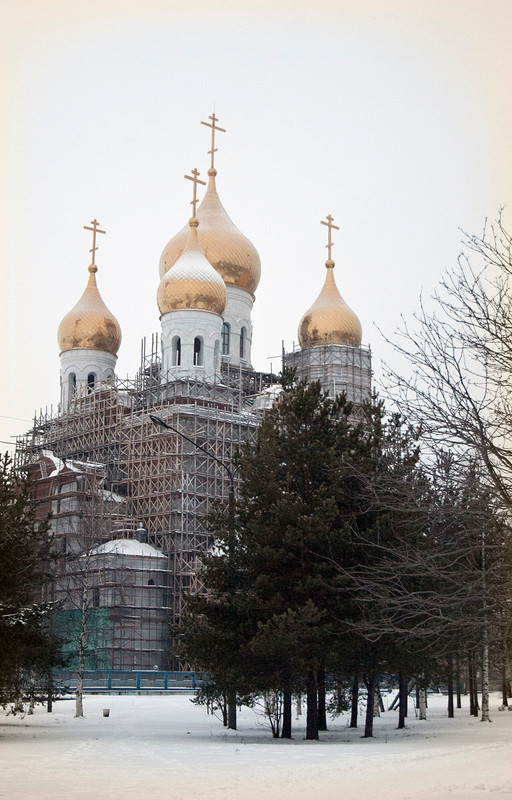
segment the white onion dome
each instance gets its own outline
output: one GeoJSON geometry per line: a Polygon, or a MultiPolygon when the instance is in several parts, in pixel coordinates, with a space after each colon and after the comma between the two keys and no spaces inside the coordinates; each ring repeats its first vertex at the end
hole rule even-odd
{"type": "Polygon", "coordinates": [[[181,309],[206,310],[222,316],[227,300],[226,288],[224,282],[205,256],[198,240],[198,219],[194,216],[188,223],[189,236],[184,248],[173,265],[164,275],[158,287],[157,298],[159,309],[162,314],[181,309]]]}
{"type": "Polygon", "coordinates": [[[298,336],[301,349],[327,344],[339,344],[360,347],[362,338],[362,329],[359,319],[341,296],[336,285],[333,272],[335,262],[329,259],[326,263],[327,273],[324,285],[319,295],[313,304],[303,316],[299,324],[298,336]]]}
{"type": "MultiPolygon", "coordinates": [[[[255,248],[248,238],[241,233],[228,216],[217,194],[215,179],[217,172],[214,167],[208,170],[209,180],[207,190],[203,199],[197,210],[197,218],[199,222],[198,239],[205,256],[227,285],[241,288],[253,294],[258,286],[261,272],[260,259],[255,248]]],[[[162,277],[175,265],[186,246],[188,234],[188,226],[184,226],[165,246],[160,261],[160,276],[162,277]]]]}
{"type": "Polygon", "coordinates": [[[90,274],[86,288],[81,298],[69,313],[61,321],[57,334],[59,347],[61,352],[77,349],[88,349],[106,352],[116,356],[121,342],[121,329],[117,320],[105,305],[97,288],[96,279],[97,266],[92,264],[87,268],[90,274]]]}

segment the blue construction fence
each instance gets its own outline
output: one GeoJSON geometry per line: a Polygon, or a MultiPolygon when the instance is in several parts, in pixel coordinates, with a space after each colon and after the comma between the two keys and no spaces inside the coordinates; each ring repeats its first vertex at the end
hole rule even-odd
{"type": "MultiPolygon", "coordinates": [[[[189,691],[195,691],[203,682],[204,678],[203,674],[190,671],[165,671],[147,670],[133,671],[111,670],[86,671],[84,682],[84,692],[95,693],[116,692],[140,692],[149,693],[189,691]]],[[[57,670],[52,673],[55,691],[71,692],[77,689],[77,672],[57,670]]]]}

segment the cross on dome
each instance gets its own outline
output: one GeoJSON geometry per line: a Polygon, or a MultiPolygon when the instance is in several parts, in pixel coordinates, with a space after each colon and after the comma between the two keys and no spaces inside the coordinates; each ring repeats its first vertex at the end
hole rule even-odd
{"type": "Polygon", "coordinates": [[[90,251],[92,254],[92,259],[91,266],[95,266],[95,252],[98,248],[96,245],[96,234],[98,233],[105,234],[106,232],[102,230],[98,227],[100,223],[95,219],[91,223],[92,227],[87,226],[83,226],[85,230],[89,230],[93,232],[93,245],[90,251]]]}
{"type": "Polygon", "coordinates": [[[199,173],[196,167],[191,171],[192,175],[185,175],[184,177],[194,182],[193,199],[191,203],[193,206],[193,218],[197,217],[196,216],[196,207],[198,202],[197,195],[197,184],[206,185],[206,182],[199,179],[199,173]]]}
{"type": "Polygon", "coordinates": [[[215,112],[208,118],[213,121],[211,123],[207,122],[201,121],[201,124],[211,128],[212,133],[211,136],[211,147],[212,149],[207,152],[211,155],[211,162],[210,169],[214,170],[214,154],[218,148],[215,148],[215,131],[226,132],[226,130],[219,127],[215,124],[219,119],[215,116],[215,112]]]}
{"type": "Polygon", "coordinates": [[[326,218],[327,221],[322,220],[320,223],[328,227],[328,243],[326,246],[328,249],[328,261],[332,261],[331,254],[331,250],[333,245],[332,241],[331,236],[332,229],[339,230],[339,227],[333,224],[334,218],[329,214],[326,218]]]}

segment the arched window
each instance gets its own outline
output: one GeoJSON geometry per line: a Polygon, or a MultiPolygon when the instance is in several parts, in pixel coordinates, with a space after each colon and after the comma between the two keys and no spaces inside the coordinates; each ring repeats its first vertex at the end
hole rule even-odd
{"type": "Polygon", "coordinates": [[[68,378],[69,396],[72,397],[75,395],[76,389],[76,374],[74,373],[70,373],[68,378]]]}
{"type": "Polygon", "coordinates": [[[155,585],[155,581],[153,579],[149,579],[147,585],[149,586],[153,586],[155,585]]]}
{"type": "Polygon", "coordinates": [[[89,394],[93,389],[94,389],[96,380],[96,375],[92,372],[88,374],[87,379],[87,386],[89,394]]]}
{"type": "Polygon", "coordinates": [[[92,606],[96,608],[99,607],[100,603],[100,592],[99,588],[93,588],[92,602],[92,606]]]}
{"type": "Polygon", "coordinates": [[[222,338],[222,355],[229,355],[230,349],[230,327],[229,323],[224,322],[222,326],[222,330],[221,334],[222,338]]]}
{"type": "Polygon", "coordinates": [[[214,349],[214,370],[218,370],[220,363],[220,344],[218,338],[215,342],[214,349]]]}
{"type": "Polygon", "coordinates": [[[181,338],[177,336],[173,338],[172,345],[172,366],[181,366],[181,338]]]}
{"type": "Polygon", "coordinates": [[[203,345],[201,337],[194,337],[194,366],[203,366],[203,345]]]}
{"type": "Polygon", "coordinates": [[[239,354],[241,359],[245,359],[246,343],[246,339],[247,335],[246,328],[242,326],[240,333],[240,341],[239,354]]]}

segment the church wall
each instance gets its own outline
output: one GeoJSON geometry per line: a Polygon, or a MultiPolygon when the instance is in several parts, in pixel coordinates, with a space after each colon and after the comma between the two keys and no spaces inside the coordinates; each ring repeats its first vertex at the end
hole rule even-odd
{"type": "Polygon", "coordinates": [[[371,353],[369,349],[361,347],[353,347],[346,345],[327,344],[294,351],[285,355],[285,365],[289,368],[295,368],[298,380],[305,379],[310,382],[320,381],[323,390],[333,396],[344,393],[351,402],[359,403],[370,396],[371,388],[371,353]]]}
{"type": "Polygon", "coordinates": [[[88,349],[73,349],[61,353],[61,369],[60,373],[61,389],[61,410],[67,410],[71,400],[75,395],[86,393],[102,383],[113,383],[114,379],[117,356],[107,352],[88,349]],[[94,385],[89,377],[94,375],[94,385]]]}
{"type": "Polygon", "coordinates": [[[223,315],[224,321],[230,325],[230,344],[229,361],[232,366],[251,366],[252,327],[251,316],[254,299],[250,293],[237,287],[227,286],[227,304],[223,315]],[[241,358],[240,347],[241,329],[244,329],[244,354],[241,358]]]}

